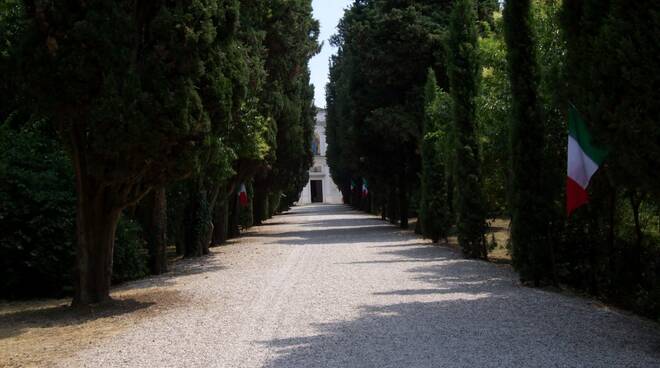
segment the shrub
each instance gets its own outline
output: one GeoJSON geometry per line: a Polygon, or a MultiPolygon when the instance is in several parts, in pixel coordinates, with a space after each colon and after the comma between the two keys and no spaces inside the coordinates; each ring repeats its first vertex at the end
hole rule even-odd
{"type": "Polygon", "coordinates": [[[75,258],[74,247],[75,225],[75,195],[72,169],[64,152],[46,122],[40,121],[24,124],[20,127],[12,127],[13,119],[9,119],[0,129],[0,205],[0,298],[23,298],[33,296],[61,296],[71,291],[73,266],[75,258]]]}
{"type": "MultiPolygon", "coordinates": [[[[0,168],[0,247],[0,298],[19,299],[34,297],[61,297],[72,294],[72,283],[75,266],[75,211],[76,199],[73,174],[69,159],[46,121],[36,121],[18,125],[16,119],[12,118],[0,126],[0,168]]],[[[147,256],[139,225],[130,219],[124,219],[118,224],[114,263],[115,283],[147,276],[147,256]]]]}
{"type": "Polygon", "coordinates": [[[148,255],[142,229],[136,221],[126,216],[122,216],[117,226],[115,245],[113,257],[113,283],[118,283],[138,279],[149,275],[148,262],[148,255]]]}

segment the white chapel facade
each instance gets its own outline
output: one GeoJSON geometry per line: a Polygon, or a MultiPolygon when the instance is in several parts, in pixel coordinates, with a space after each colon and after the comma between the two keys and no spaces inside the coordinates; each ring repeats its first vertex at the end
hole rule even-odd
{"type": "Polygon", "coordinates": [[[326,134],[326,109],[317,109],[316,121],[312,145],[312,149],[314,156],[314,161],[309,173],[310,179],[301,194],[298,204],[324,203],[331,204],[342,204],[342,195],[338,188],[332,180],[326,158],[327,147],[326,134]]]}

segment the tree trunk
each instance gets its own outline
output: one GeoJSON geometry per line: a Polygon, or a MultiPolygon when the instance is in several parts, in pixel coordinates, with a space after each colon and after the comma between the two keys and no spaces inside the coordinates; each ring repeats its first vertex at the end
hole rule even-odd
{"type": "Polygon", "coordinates": [[[640,207],[643,199],[637,197],[635,193],[631,193],[630,197],[633,214],[634,223],[635,227],[636,240],[635,244],[637,249],[641,249],[642,247],[643,234],[641,226],[640,215],[640,207]]]}
{"type": "Polygon", "coordinates": [[[206,221],[206,226],[203,231],[200,235],[200,245],[202,249],[202,255],[206,255],[210,254],[210,248],[213,234],[214,226],[210,219],[206,221]]]}
{"type": "Polygon", "coordinates": [[[181,226],[182,222],[181,222],[175,227],[177,228],[176,235],[175,243],[176,251],[177,256],[184,256],[185,254],[185,233],[184,226],[181,226]]]}
{"type": "Polygon", "coordinates": [[[150,188],[123,183],[116,187],[99,181],[89,174],[86,153],[80,149],[83,145],[83,132],[75,127],[69,133],[72,162],[75,172],[77,199],[76,230],[76,278],[74,282],[74,289],[73,306],[84,306],[110,300],[110,288],[112,280],[113,256],[116,228],[123,209],[131,205],[135,205],[143,196],[147,194],[150,188]]]}
{"type": "Polygon", "coordinates": [[[400,226],[403,230],[408,228],[408,202],[407,183],[407,179],[405,175],[405,169],[403,174],[400,176],[399,185],[399,204],[400,226]]]}
{"type": "Polygon", "coordinates": [[[634,270],[634,277],[635,283],[639,283],[642,278],[642,257],[644,256],[643,243],[643,232],[640,217],[640,208],[643,201],[643,196],[637,196],[635,192],[630,193],[631,208],[632,207],[636,238],[635,241],[633,260],[630,265],[632,270],[634,270]]]}
{"type": "Polygon", "coordinates": [[[88,183],[82,184],[85,180],[78,177],[77,230],[77,277],[73,302],[73,306],[82,306],[110,300],[110,290],[112,275],[113,250],[115,238],[115,233],[121,210],[113,207],[107,193],[88,183]]]}
{"type": "Polygon", "coordinates": [[[228,238],[234,238],[240,236],[240,223],[239,218],[240,216],[239,199],[235,192],[233,193],[228,200],[228,204],[230,207],[228,223],[228,238]]]}
{"type": "MultiPolygon", "coordinates": [[[[269,202],[269,199],[265,183],[255,180],[253,187],[254,188],[253,203],[253,221],[254,225],[261,225],[268,217],[269,210],[268,206],[269,202]]],[[[233,201],[230,201],[230,206],[233,206],[233,201]]]]}
{"type": "Polygon", "coordinates": [[[607,251],[610,256],[606,258],[608,258],[608,268],[614,272],[618,272],[616,264],[615,259],[617,258],[612,255],[616,254],[616,222],[617,200],[617,188],[610,183],[609,191],[610,191],[609,195],[608,216],[609,214],[608,225],[608,251],[607,251]]]}
{"type": "Polygon", "coordinates": [[[455,223],[455,219],[454,196],[454,179],[453,170],[451,170],[447,176],[447,188],[446,186],[447,193],[447,197],[448,213],[451,220],[451,224],[455,223]]]}
{"type": "Polygon", "coordinates": [[[387,216],[391,224],[396,224],[397,222],[397,209],[396,190],[393,186],[389,192],[389,197],[387,203],[387,210],[388,214],[387,216]]]}
{"type": "Polygon", "coordinates": [[[228,238],[228,198],[222,198],[220,203],[216,207],[214,213],[214,220],[213,243],[215,245],[221,245],[225,243],[228,238]]]}
{"type": "Polygon", "coordinates": [[[136,216],[142,227],[145,234],[149,256],[149,267],[151,275],[158,275],[167,272],[167,256],[166,252],[167,242],[167,211],[166,188],[158,188],[153,190],[147,198],[141,202],[136,211],[136,216]]]}
{"type": "Polygon", "coordinates": [[[153,275],[158,275],[167,272],[167,211],[166,188],[153,189],[153,202],[150,234],[149,235],[150,270],[153,275]]]}
{"type": "Polygon", "coordinates": [[[184,226],[183,230],[185,235],[184,238],[184,257],[188,258],[199,257],[203,254],[198,245],[195,234],[196,218],[199,211],[199,203],[196,197],[197,193],[193,193],[190,197],[184,211],[185,217],[184,226]]]}
{"type": "Polygon", "coordinates": [[[209,246],[212,229],[211,217],[208,206],[206,190],[197,190],[193,193],[188,207],[187,214],[188,222],[185,230],[186,236],[186,242],[185,257],[199,257],[209,253],[209,246]]]}

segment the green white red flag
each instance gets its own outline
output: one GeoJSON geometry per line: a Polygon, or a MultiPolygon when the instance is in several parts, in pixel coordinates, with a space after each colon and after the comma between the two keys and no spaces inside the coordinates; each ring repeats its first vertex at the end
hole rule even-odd
{"type": "Polygon", "coordinates": [[[607,155],[607,151],[594,145],[591,136],[585,123],[578,112],[572,105],[569,111],[568,163],[567,168],[567,186],[566,191],[567,206],[566,204],[567,215],[572,214],[575,210],[588,202],[589,198],[587,188],[592,177],[601,165],[607,155]]]}
{"type": "Polygon", "coordinates": [[[367,197],[369,193],[368,188],[368,183],[366,179],[363,179],[362,192],[362,197],[367,197]]]}
{"type": "Polygon", "coordinates": [[[245,207],[249,204],[247,191],[244,183],[242,183],[238,194],[239,200],[240,205],[244,207],[245,207]]]}

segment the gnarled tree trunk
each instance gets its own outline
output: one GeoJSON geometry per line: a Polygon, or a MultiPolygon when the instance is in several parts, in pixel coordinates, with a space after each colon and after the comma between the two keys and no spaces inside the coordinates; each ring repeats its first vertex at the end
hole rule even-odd
{"type": "Polygon", "coordinates": [[[78,172],[77,232],[77,276],[75,284],[75,292],[72,305],[79,306],[93,304],[110,300],[109,294],[112,276],[113,249],[115,240],[115,231],[122,210],[115,207],[111,198],[111,194],[107,191],[92,183],[92,179],[81,178],[82,174],[78,172]]]}
{"type": "Polygon", "coordinates": [[[75,307],[104,302],[110,300],[110,288],[112,279],[113,255],[116,228],[123,209],[138,202],[150,189],[125,182],[119,185],[111,185],[100,181],[91,174],[88,165],[88,158],[85,154],[81,131],[75,128],[70,131],[70,142],[71,156],[75,172],[77,197],[76,232],[77,237],[76,250],[76,277],[74,283],[74,297],[72,303],[75,307]]]}

